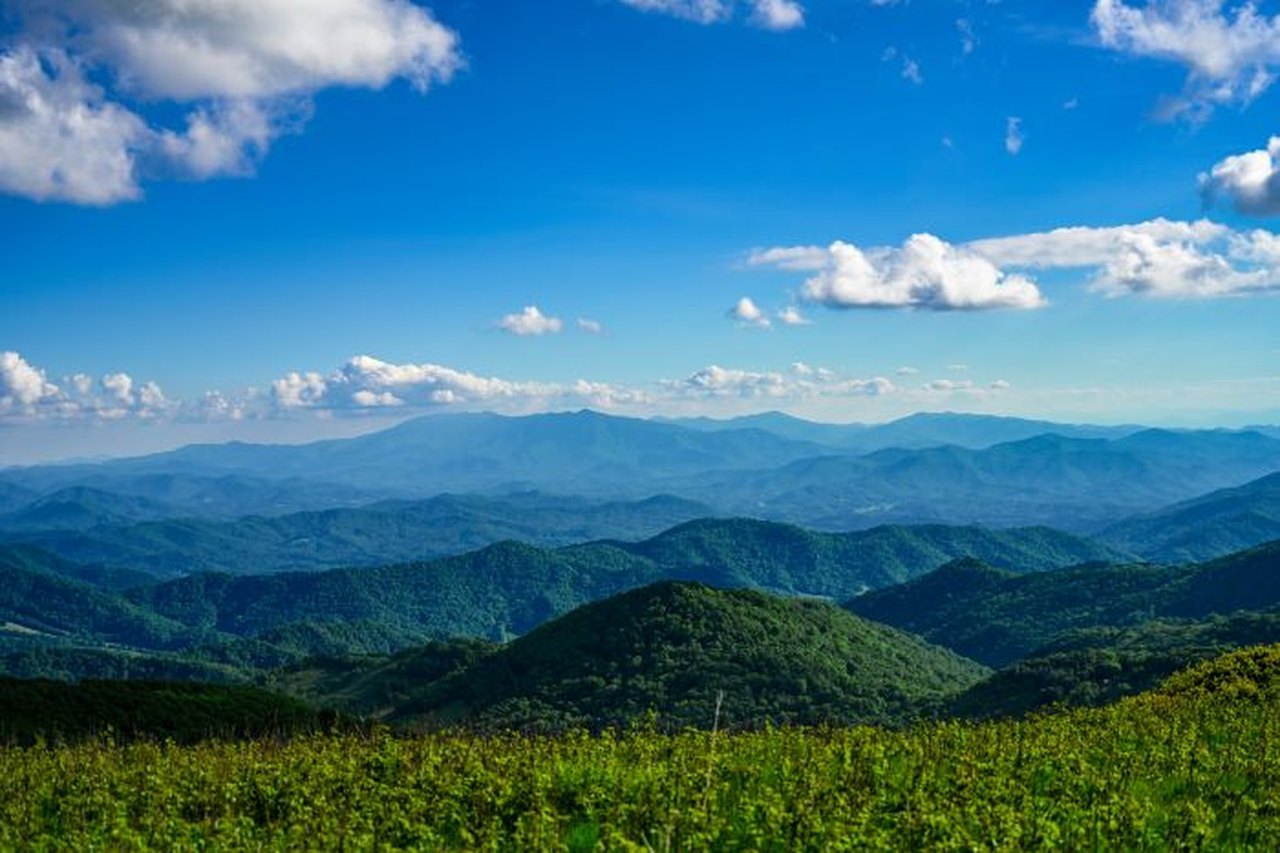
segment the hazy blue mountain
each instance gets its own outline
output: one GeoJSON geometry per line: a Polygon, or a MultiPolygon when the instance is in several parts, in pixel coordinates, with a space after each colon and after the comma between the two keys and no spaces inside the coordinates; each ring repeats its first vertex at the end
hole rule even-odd
{"type": "Polygon", "coordinates": [[[1209,559],[1280,538],[1280,472],[1235,488],[1222,489],[1157,511],[1127,519],[1105,529],[1098,534],[1099,538],[1152,560],[1164,562],[1183,562],[1209,559]]]}
{"type": "Polygon", "coordinates": [[[172,513],[171,508],[157,501],[144,497],[117,494],[85,486],[71,486],[33,500],[19,509],[0,515],[0,531],[32,529],[47,530],[84,530],[104,524],[120,524],[169,517],[172,513]]]}
{"type": "Polygon", "coordinates": [[[1141,430],[1141,425],[1103,426],[1059,423],[1010,417],[947,412],[915,414],[883,424],[836,424],[813,422],[779,412],[768,412],[725,419],[699,418],[675,419],[671,421],[690,428],[711,431],[746,428],[759,428],[787,438],[813,442],[844,450],[862,453],[891,448],[912,449],[948,445],[978,449],[1048,434],[1066,437],[1116,439],[1141,430]]]}
{"type": "Polygon", "coordinates": [[[717,432],[742,429],[759,429],[787,439],[808,442],[842,450],[863,446],[856,443],[856,437],[865,434],[874,427],[860,423],[836,424],[812,421],[776,411],[720,419],[707,417],[690,417],[666,419],[671,423],[687,428],[709,432],[717,432]]]}
{"type": "Polygon", "coordinates": [[[793,521],[827,529],[849,529],[883,523],[980,523],[998,526],[1040,524],[1080,531],[1100,528],[1121,518],[1226,486],[1234,486],[1280,469],[1280,441],[1254,433],[1221,431],[1175,432],[1147,430],[1114,440],[1069,438],[1049,434],[979,450],[952,447],[884,450],[862,456],[833,456],[805,459],[775,469],[704,476],[680,492],[702,498],[732,512],[793,521]]]}
{"type": "Polygon", "coordinates": [[[685,521],[715,514],[708,505],[660,495],[640,501],[597,501],[528,493],[495,498],[470,495],[443,495],[420,501],[388,501],[357,508],[328,510],[267,517],[253,516],[231,521],[179,519],[125,525],[105,523],[90,529],[17,531],[8,533],[9,540],[36,545],[79,563],[129,567],[163,577],[206,571],[245,574],[383,564],[429,559],[473,550],[508,538],[550,547],[603,538],[642,539],[685,521]]]}
{"type": "Polygon", "coordinates": [[[3,479],[4,471],[0,468],[0,514],[11,512],[25,506],[38,496],[36,492],[16,484],[8,482],[3,479]]]}
{"type": "Polygon", "coordinates": [[[158,518],[236,518],[247,515],[276,515],[299,511],[363,505],[387,497],[388,491],[366,491],[323,481],[323,471],[314,472],[307,478],[272,479],[269,470],[259,477],[230,474],[193,474],[176,470],[154,473],[131,473],[131,461],[24,468],[0,472],[0,487],[17,488],[29,497],[24,503],[0,515],[0,528],[33,529],[48,526],[79,529],[131,519],[158,518]]]}
{"type": "MultiPolygon", "coordinates": [[[[1123,436],[1098,438],[1044,434],[975,449],[952,445],[882,449],[867,455],[800,438],[802,431],[820,437],[805,422],[775,414],[748,421],[792,434],[788,438],[757,426],[709,429],[583,412],[520,417],[473,413],[418,418],[376,434],[297,446],[232,444],[193,446],[163,454],[90,466],[56,466],[3,472],[0,480],[42,493],[77,485],[184,507],[181,516],[267,515],[369,503],[378,498],[422,498],[448,491],[492,494],[537,490],[616,500],[666,493],[706,503],[720,514],[749,515],[838,530],[892,523],[981,523],[997,526],[1044,525],[1091,531],[1125,517],[1280,471],[1280,440],[1249,432],[1144,430],[1123,435],[1126,428],[1073,427],[1078,432],[1123,436]]],[[[870,430],[896,430],[894,441],[929,444],[946,439],[979,443],[1061,425],[960,415],[921,415],[870,430]]]]}
{"type": "MultiPolygon", "coordinates": [[[[582,412],[511,417],[492,414],[428,415],[370,435],[298,445],[194,445],[169,452],[95,466],[103,474],[179,473],[212,477],[230,475],[278,479],[311,478],[371,492],[425,497],[447,491],[467,491],[540,489],[578,493],[651,494],[655,479],[709,470],[775,465],[824,451],[819,446],[784,439],[762,430],[735,430],[711,434],[660,422],[582,412]]],[[[58,470],[63,479],[78,465],[58,470]]],[[[24,475],[33,482],[44,469],[24,475]]],[[[27,483],[11,474],[9,482],[27,483]]]]}

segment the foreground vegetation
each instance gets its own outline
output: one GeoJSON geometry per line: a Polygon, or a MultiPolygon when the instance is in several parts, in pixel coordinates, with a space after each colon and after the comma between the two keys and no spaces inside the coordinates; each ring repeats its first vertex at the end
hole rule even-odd
{"type": "Polygon", "coordinates": [[[352,735],[189,746],[103,743],[0,750],[0,847],[178,847],[457,847],[499,849],[903,848],[932,847],[1267,847],[1280,835],[1280,646],[1237,652],[1175,676],[1161,689],[1109,707],[991,723],[940,722],[897,732],[867,727],[661,734],[650,730],[558,737],[434,735],[412,738],[352,735]]]}

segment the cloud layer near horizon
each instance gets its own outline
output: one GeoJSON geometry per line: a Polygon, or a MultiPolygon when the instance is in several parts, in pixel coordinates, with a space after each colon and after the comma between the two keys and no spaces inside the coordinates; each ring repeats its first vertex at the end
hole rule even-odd
{"type": "Polygon", "coordinates": [[[639,386],[582,379],[565,382],[524,381],[482,375],[437,364],[396,364],[364,355],[353,357],[332,372],[293,371],[271,382],[266,391],[210,392],[194,400],[172,400],[153,382],[140,382],[122,371],[95,378],[80,373],[54,380],[15,351],[0,354],[0,424],[121,420],[204,422],[316,415],[322,417],[435,410],[484,408],[517,413],[572,407],[589,407],[646,414],[728,399],[808,400],[895,394],[901,389],[885,377],[851,378],[826,369],[798,363],[785,372],[753,371],[710,365],[679,379],[660,379],[639,386]]]}

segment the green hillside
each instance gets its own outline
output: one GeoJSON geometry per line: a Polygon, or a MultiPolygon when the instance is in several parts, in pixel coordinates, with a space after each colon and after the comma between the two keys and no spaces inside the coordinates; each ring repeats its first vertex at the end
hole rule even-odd
{"type": "Polygon", "coordinates": [[[1111,626],[1132,626],[1160,617],[1198,618],[1244,610],[1262,610],[1280,605],[1280,543],[1273,543],[1216,560],[1187,567],[1166,567],[1147,565],[1094,565],[1016,576],[971,560],[956,561],[931,574],[899,586],[873,592],[848,601],[847,606],[852,612],[911,632],[991,666],[1004,666],[1023,658],[1070,631],[1111,626]]]}
{"type": "Polygon", "coordinates": [[[650,586],[581,608],[538,629],[430,688],[419,700],[399,709],[394,718],[431,726],[459,721],[488,728],[547,729],[633,724],[652,711],[662,726],[713,726],[718,696],[723,695],[720,725],[736,727],[774,723],[900,722],[975,682],[985,673],[980,666],[897,631],[853,617],[833,605],[809,600],[783,599],[748,590],[717,590],[699,585],[667,582],[650,586]]]}
{"type": "Polygon", "coordinates": [[[1248,646],[1280,643],[1280,611],[1272,610],[1262,613],[1244,611],[1194,620],[1160,618],[1126,628],[1098,628],[1069,632],[971,688],[953,702],[950,711],[963,716],[988,717],[1018,715],[1056,705],[1082,706],[1105,704],[1150,689],[1175,672],[1191,664],[1248,646]]]}

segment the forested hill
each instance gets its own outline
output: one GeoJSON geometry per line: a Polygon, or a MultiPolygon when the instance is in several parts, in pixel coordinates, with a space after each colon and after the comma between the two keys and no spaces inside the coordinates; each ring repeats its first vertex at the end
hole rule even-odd
{"type": "Polygon", "coordinates": [[[774,723],[901,722],[978,681],[985,672],[978,665],[898,631],[862,620],[824,602],[779,598],[748,590],[716,590],[701,585],[663,582],[577,609],[448,677],[398,711],[396,718],[432,725],[455,722],[502,728],[537,729],[630,724],[653,712],[663,725],[710,727],[716,720],[717,696],[723,697],[718,724],[729,727],[774,723]]]}
{"type": "Polygon", "coordinates": [[[1070,631],[1098,627],[1134,626],[1159,617],[1197,618],[1246,610],[1257,611],[1280,606],[1280,541],[1188,568],[1144,565],[1093,565],[1018,576],[974,560],[959,560],[914,581],[852,599],[846,606],[859,615],[910,631],[988,665],[1001,666],[1030,655],[1045,644],[1070,631]]]}

